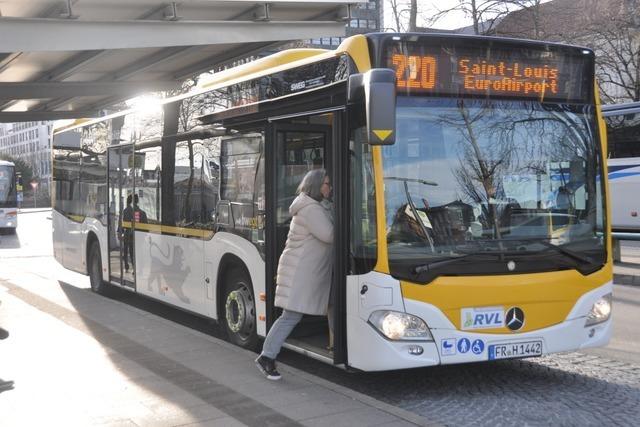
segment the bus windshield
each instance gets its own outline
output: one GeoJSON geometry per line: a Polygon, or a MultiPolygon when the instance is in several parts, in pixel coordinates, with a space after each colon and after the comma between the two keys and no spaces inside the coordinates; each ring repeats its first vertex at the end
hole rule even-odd
{"type": "Polygon", "coordinates": [[[0,208],[5,207],[16,207],[15,179],[14,172],[14,166],[4,165],[0,165],[0,208]]]}
{"type": "Polygon", "coordinates": [[[605,263],[603,234],[604,222],[603,196],[601,186],[601,156],[595,133],[595,108],[589,105],[547,104],[529,100],[505,101],[404,96],[398,98],[396,144],[383,149],[388,249],[391,274],[418,282],[426,282],[440,275],[463,274],[467,270],[482,274],[546,271],[574,268],[586,275],[605,263]],[[472,270],[460,267],[471,263],[477,263],[472,270]]]}

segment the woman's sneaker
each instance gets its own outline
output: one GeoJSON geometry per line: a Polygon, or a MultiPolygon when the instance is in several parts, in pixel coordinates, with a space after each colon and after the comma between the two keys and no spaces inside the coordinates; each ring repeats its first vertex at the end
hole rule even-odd
{"type": "Polygon", "coordinates": [[[280,380],[282,375],[277,371],[276,366],[275,360],[261,355],[255,361],[258,368],[269,380],[280,380]]]}

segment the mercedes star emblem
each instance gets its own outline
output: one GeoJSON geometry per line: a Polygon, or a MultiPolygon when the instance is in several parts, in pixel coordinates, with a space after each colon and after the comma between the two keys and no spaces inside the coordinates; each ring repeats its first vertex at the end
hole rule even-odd
{"type": "Polygon", "coordinates": [[[520,330],[523,326],[525,321],[524,312],[518,307],[512,307],[507,311],[506,318],[506,325],[510,330],[515,331],[520,330]]]}

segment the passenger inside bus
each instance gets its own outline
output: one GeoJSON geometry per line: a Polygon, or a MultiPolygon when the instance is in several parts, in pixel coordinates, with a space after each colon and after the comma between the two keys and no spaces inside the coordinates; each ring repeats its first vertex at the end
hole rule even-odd
{"type": "Polygon", "coordinates": [[[123,243],[123,249],[122,256],[124,263],[125,271],[129,272],[129,261],[131,261],[131,266],[135,272],[134,238],[134,229],[133,223],[147,223],[147,216],[145,212],[139,208],[138,204],[139,200],[137,193],[133,195],[129,194],[127,198],[127,207],[123,210],[122,217],[123,222],[127,222],[128,224],[122,226],[119,235],[121,236],[123,243]]]}

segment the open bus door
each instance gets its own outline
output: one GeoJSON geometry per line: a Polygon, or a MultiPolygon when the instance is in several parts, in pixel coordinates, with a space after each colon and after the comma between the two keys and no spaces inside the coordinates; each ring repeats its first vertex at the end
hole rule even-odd
{"type": "MultiPolygon", "coordinates": [[[[341,218],[342,203],[337,203],[336,197],[342,197],[343,182],[336,172],[337,163],[334,154],[335,142],[341,139],[342,110],[319,114],[290,117],[272,122],[268,134],[266,147],[268,167],[267,180],[267,212],[271,213],[267,218],[267,264],[266,268],[267,324],[269,328],[280,314],[281,310],[274,306],[277,268],[279,259],[285,245],[291,219],[289,207],[296,196],[296,189],[307,172],[314,169],[323,168],[329,173],[333,186],[334,207],[336,218],[341,218]]],[[[341,239],[342,232],[338,225],[339,221],[335,221],[336,225],[335,233],[334,268],[333,283],[327,285],[333,288],[331,300],[334,330],[333,350],[329,350],[329,329],[327,316],[305,316],[289,337],[284,346],[324,361],[339,364],[346,360],[344,340],[344,267],[340,265],[347,260],[343,253],[344,246],[336,243],[341,239]]]]}
{"type": "Polygon", "coordinates": [[[108,196],[109,200],[108,211],[108,230],[109,278],[111,282],[124,286],[135,288],[135,260],[134,221],[130,218],[125,218],[125,211],[128,197],[134,198],[134,155],[133,144],[112,147],[108,148],[108,196]]]}

